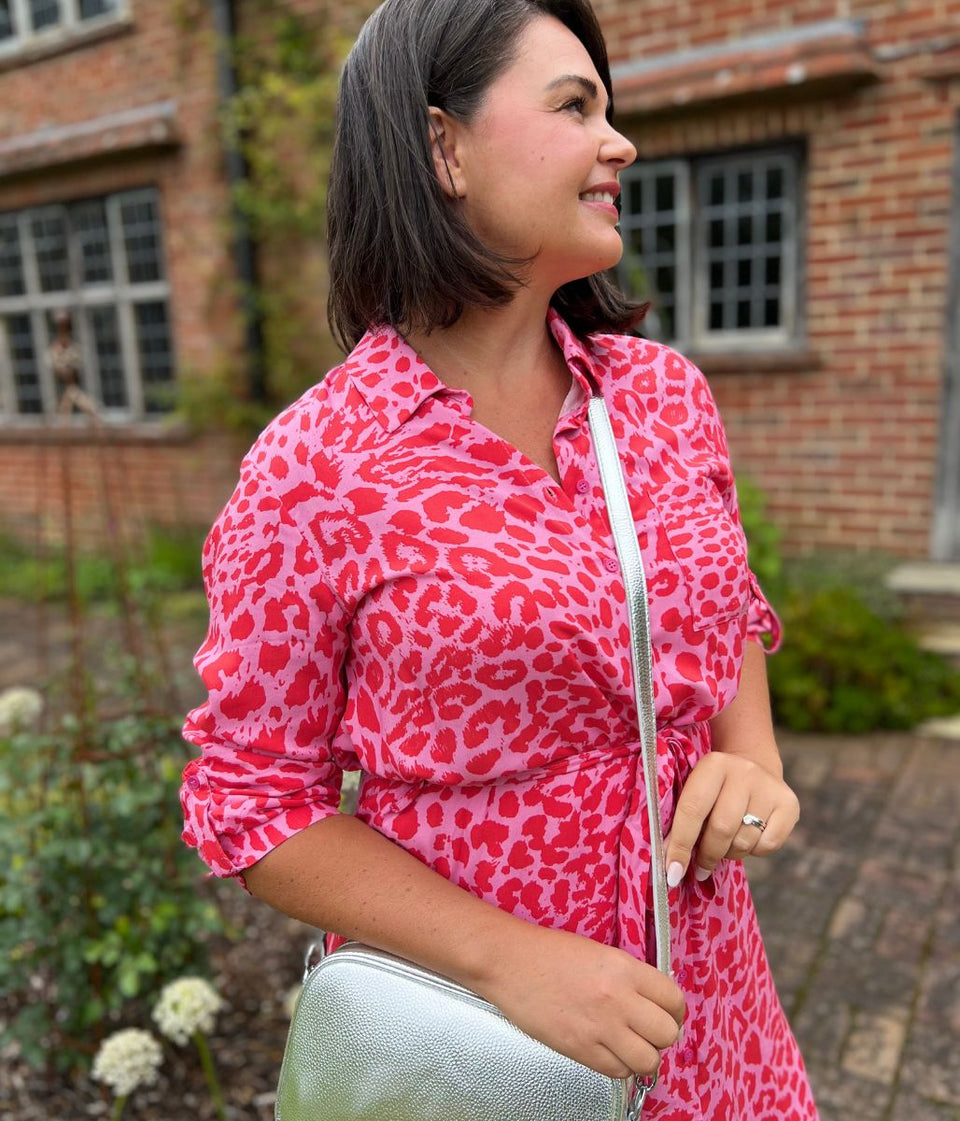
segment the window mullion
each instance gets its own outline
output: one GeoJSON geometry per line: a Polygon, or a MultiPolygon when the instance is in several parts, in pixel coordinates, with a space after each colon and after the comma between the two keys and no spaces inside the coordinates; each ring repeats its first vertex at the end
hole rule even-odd
{"type": "Polygon", "coordinates": [[[16,33],[16,38],[19,38],[23,43],[32,33],[32,23],[30,19],[28,0],[12,0],[12,9],[14,17],[14,26],[16,33]]]}
{"type": "Polygon", "coordinates": [[[9,336],[4,318],[0,315],[0,415],[7,417],[15,417],[18,411],[9,336]]]}
{"type": "Polygon", "coordinates": [[[687,162],[678,161],[675,167],[676,186],[675,191],[676,221],[676,265],[675,330],[678,346],[683,347],[689,346],[693,331],[692,312],[695,296],[693,290],[693,284],[696,271],[693,265],[694,250],[692,224],[693,218],[690,187],[690,168],[687,162]]]}
{"type": "Polygon", "coordinates": [[[60,0],[61,22],[64,27],[72,29],[80,22],[79,17],[79,5],[78,0],[60,0]]]}

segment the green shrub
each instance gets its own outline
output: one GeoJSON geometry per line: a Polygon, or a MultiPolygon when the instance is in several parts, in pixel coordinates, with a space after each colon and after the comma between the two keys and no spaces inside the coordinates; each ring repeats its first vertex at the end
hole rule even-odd
{"type": "Polygon", "coordinates": [[[960,676],[945,659],[920,649],[912,635],[879,613],[855,588],[831,586],[818,591],[792,590],[780,611],[785,636],[782,650],[767,663],[776,723],[794,730],[861,734],[876,729],[908,729],[926,719],[960,711],[960,676]]]}
{"type": "Polygon", "coordinates": [[[35,1064],[52,1062],[61,1070],[89,1060],[97,1038],[127,1000],[153,997],[167,980],[205,968],[205,938],[225,928],[218,909],[204,887],[197,858],[180,842],[181,814],[176,796],[185,755],[176,720],[132,716],[101,724],[95,741],[78,754],[79,730],[69,721],[56,736],[24,732],[0,739],[0,989],[17,1010],[0,1038],[17,1041],[25,1058],[35,1064]]]}
{"type": "MultiPolygon", "coordinates": [[[[201,588],[201,557],[204,532],[194,528],[168,529],[152,528],[145,540],[124,563],[123,570],[134,595],[152,595],[201,588]]],[[[26,602],[59,601],[66,598],[68,585],[66,557],[62,549],[52,549],[42,560],[13,537],[0,535],[0,567],[3,571],[2,595],[26,602]]],[[[82,604],[116,602],[118,594],[118,566],[105,550],[95,552],[77,552],[73,558],[77,593],[82,604]]]]}
{"type": "Polygon", "coordinates": [[[740,517],[748,543],[749,564],[765,593],[773,602],[779,601],[783,588],[783,563],[780,549],[781,531],[767,516],[765,499],[761,490],[747,478],[738,480],[737,489],[740,517]]]}

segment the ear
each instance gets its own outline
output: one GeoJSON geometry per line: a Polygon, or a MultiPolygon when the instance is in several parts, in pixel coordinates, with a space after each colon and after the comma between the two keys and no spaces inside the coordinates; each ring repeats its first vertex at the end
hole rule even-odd
{"type": "Polygon", "coordinates": [[[460,199],[466,196],[466,180],[460,156],[462,127],[457,120],[442,110],[431,106],[428,111],[431,149],[435,169],[440,185],[448,197],[460,199]]]}

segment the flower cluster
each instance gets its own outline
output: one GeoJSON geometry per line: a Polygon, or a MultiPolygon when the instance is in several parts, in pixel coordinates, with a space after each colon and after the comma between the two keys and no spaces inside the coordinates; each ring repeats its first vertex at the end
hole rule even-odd
{"type": "Polygon", "coordinates": [[[184,977],[165,986],[153,1011],[153,1018],[162,1033],[176,1043],[183,1046],[196,1032],[209,1033],[213,1029],[215,1017],[223,1006],[222,998],[207,981],[196,977],[184,977]]]}
{"type": "Polygon", "coordinates": [[[139,1087],[156,1083],[162,1059],[161,1045],[150,1032],[132,1028],[118,1031],[107,1038],[101,1045],[95,1058],[92,1070],[93,1078],[110,1086],[118,1098],[125,1097],[139,1087]]]}
{"type": "Polygon", "coordinates": [[[13,687],[0,692],[0,735],[10,735],[35,723],[44,708],[42,695],[35,690],[27,687],[13,687]]]}

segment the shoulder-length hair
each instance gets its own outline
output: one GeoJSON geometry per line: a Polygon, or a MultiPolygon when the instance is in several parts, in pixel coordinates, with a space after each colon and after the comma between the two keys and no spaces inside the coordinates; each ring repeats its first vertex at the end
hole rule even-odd
{"type": "MultiPolygon", "coordinates": [[[[328,313],[335,338],[349,351],[373,324],[389,324],[406,333],[453,325],[467,306],[499,307],[509,303],[522,283],[517,271],[527,262],[499,255],[481,242],[440,186],[431,152],[428,106],[435,106],[466,122],[476,113],[489,86],[512,61],[524,26],[536,15],[550,15],[562,22],[584,45],[606,89],[612,120],[613,94],[605,42],[589,0],[386,0],[366,22],[346,61],[341,78],[327,207],[330,290],[328,313]]],[[[623,331],[638,322],[646,308],[628,300],[604,274],[599,273],[561,286],[551,303],[578,335],[601,330],[623,331]]]]}

